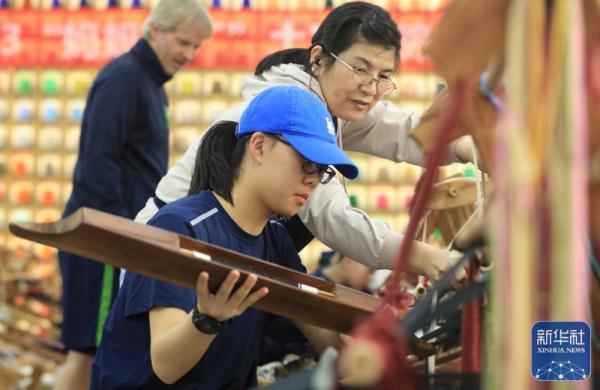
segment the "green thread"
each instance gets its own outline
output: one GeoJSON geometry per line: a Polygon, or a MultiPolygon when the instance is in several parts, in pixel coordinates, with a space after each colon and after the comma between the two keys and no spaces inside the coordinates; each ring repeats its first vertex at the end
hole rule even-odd
{"type": "Polygon", "coordinates": [[[101,293],[101,297],[98,314],[98,322],[96,332],[96,346],[99,346],[102,336],[102,332],[104,323],[108,315],[110,309],[112,298],[113,293],[114,277],[114,270],[113,266],[109,265],[104,265],[102,287],[101,293]]]}

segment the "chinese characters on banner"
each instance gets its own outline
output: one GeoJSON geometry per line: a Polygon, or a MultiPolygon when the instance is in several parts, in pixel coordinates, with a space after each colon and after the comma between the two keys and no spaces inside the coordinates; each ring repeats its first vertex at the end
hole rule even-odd
{"type": "MultiPolygon", "coordinates": [[[[112,58],[127,51],[136,42],[148,11],[143,9],[119,10],[76,10],[25,11],[24,10],[0,10],[0,67],[99,67],[112,58]]],[[[277,50],[293,47],[309,47],[310,39],[328,11],[267,11],[245,10],[240,11],[210,10],[216,34],[199,49],[191,67],[227,69],[253,69],[260,59],[277,50]]],[[[441,18],[441,12],[397,12],[392,14],[403,34],[401,57],[403,70],[430,70],[433,66],[423,55],[421,49],[428,34],[441,18]]]]}

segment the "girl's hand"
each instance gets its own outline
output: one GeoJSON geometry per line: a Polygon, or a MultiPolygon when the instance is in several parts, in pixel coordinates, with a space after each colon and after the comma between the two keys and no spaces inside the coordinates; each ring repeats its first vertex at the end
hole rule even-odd
{"type": "Polygon", "coordinates": [[[254,274],[249,274],[243,284],[233,291],[234,286],[241,276],[239,270],[232,270],[228,275],[219,288],[216,294],[210,293],[208,286],[209,276],[207,272],[201,272],[198,277],[196,287],[197,296],[198,296],[197,308],[199,312],[210,316],[220,321],[224,321],[233,317],[241,315],[246,309],[254,304],[268,293],[268,288],[264,287],[250,293],[256,282],[258,277],[254,274]]]}

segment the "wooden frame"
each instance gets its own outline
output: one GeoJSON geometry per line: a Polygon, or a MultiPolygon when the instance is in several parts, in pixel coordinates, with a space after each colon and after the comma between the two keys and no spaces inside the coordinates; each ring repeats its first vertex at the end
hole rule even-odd
{"type": "Polygon", "coordinates": [[[359,319],[374,313],[381,303],[379,298],[352,289],[255,258],[155,227],[139,224],[127,219],[88,208],[81,208],[65,219],[51,223],[11,223],[9,227],[11,232],[17,236],[108,264],[186,287],[194,289],[198,275],[202,270],[210,274],[210,288],[213,292],[232,269],[239,269],[242,275],[237,285],[241,284],[249,273],[256,273],[259,278],[254,288],[269,287],[269,294],[258,302],[254,307],[276,314],[342,333],[350,331],[359,319]]]}

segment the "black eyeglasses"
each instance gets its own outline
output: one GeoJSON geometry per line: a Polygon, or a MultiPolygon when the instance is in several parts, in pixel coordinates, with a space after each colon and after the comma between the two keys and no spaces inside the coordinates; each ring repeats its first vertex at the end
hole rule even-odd
{"type": "Polygon", "coordinates": [[[297,152],[301,157],[303,161],[302,164],[303,171],[307,174],[312,175],[318,173],[320,179],[320,183],[325,184],[329,182],[336,174],[334,169],[327,165],[318,164],[306,158],[296,151],[296,150],[288,141],[281,137],[275,136],[271,136],[272,138],[285,144],[289,146],[297,152]]]}
{"type": "Polygon", "coordinates": [[[371,72],[364,68],[355,67],[349,64],[343,60],[333,53],[328,53],[336,60],[346,67],[352,71],[352,79],[356,82],[362,85],[369,86],[375,81],[377,93],[382,96],[386,96],[393,92],[397,88],[394,82],[389,78],[383,76],[377,79],[371,72]]]}

